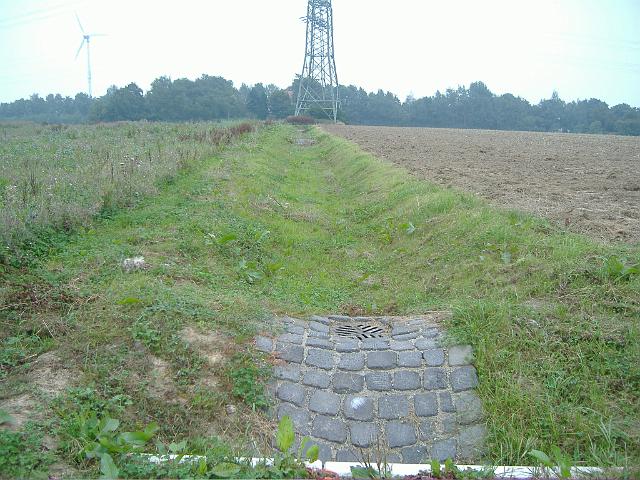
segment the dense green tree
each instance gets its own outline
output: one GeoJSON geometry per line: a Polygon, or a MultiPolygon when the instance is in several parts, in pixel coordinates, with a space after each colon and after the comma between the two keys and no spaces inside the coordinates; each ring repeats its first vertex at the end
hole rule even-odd
{"type": "Polygon", "coordinates": [[[295,106],[293,103],[291,92],[286,90],[275,90],[270,94],[268,99],[269,103],[269,109],[271,116],[277,119],[281,119],[294,114],[295,106]]]}
{"type": "Polygon", "coordinates": [[[252,113],[257,119],[266,119],[268,114],[268,99],[266,91],[264,87],[260,82],[250,89],[247,101],[247,107],[250,113],[252,113]]]}

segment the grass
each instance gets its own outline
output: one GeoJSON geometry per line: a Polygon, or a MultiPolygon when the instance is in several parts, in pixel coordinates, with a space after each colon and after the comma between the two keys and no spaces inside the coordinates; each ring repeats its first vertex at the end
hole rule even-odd
{"type": "MultiPolygon", "coordinates": [[[[153,420],[161,426],[157,438],[166,443],[186,439],[188,452],[212,452],[223,442],[230,451],[247,452],[268,444],[273,427],[240,398],[261,401],[261,391],[249,387],[263,372],[247,367],[248,342],[257,330],[273,328],[273,314],[408,314],[447,308],[454,312],[448,327],[457,340],[474,344],[489,430],[487,461],[496,464],[528,464],[530,449],[549,451],[556,445],[576,464],[636,465],[640,459],[640,337],[640,276],[634,266],[640,262],[639,246],[601,244],[522,213],[497,210],[472,195],[417,180],[404,171],[361,152],[356,146],[314,130],[273,124],[201,162],[191,162],[153,197],[140,199],[137,208],[118,212],[69,237],[63,249],[41,257],[28,269],[8,269],[0,287],[3,346],[22,345],[20,356],[2,364],[7,395],[25,391],[33,355],[52,348],[74,372],[74,387],[92,390],[89,407],[63,392],[59,408],[40,421],[64,438],[66,419],[81,409],[117,415],[125,427],[138,430],[153,420]],[[225,360],[218,364],[183,332],[189,327],[207,335],[225,360]],[[149,267],[129,274],[121,269],[122,259],[143,254],[149,267]],[[163,372],[170,397],[159,398],[152,377],[163,372]],[[298,137],[315,138],[316,144],[305,147],[295,144],[298,137]],[[235,416],[223,414],[230,402],[239,407],[235,416]]],[[[55,453],[68,462],[74,457],[62,448],[55,453]]]]}

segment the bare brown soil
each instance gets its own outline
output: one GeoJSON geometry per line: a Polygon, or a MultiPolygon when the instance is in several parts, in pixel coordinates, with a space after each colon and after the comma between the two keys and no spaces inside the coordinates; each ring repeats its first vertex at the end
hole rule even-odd
{"type": "Polygon", "coordinates": [[[414,174],[444,186],[452,186],[478,194],[498,206],[526,211],[555,221],[572,230],[605,240],[619,240],[632,243],[640,242],[640,137],[472,130],[324,125],[325,130],[354,142],[364,150],[404,167],[414,174]]]}

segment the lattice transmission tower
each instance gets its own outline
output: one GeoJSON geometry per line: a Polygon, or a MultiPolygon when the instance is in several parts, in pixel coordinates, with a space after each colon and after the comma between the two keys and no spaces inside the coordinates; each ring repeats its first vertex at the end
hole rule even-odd
{"type": "Polygon", "coordinates": [[[302,19],[306,22],[306,42],[305,55],[302,73],[299,80],[299,87],[295,115],[301,115],[307,113],[311,110],[320,109],[336,123],[339,103],[338,90],[338,82],[335,64],[333,30],[333,14],[331,0],[308,0],[307,16],[302,19]]]}

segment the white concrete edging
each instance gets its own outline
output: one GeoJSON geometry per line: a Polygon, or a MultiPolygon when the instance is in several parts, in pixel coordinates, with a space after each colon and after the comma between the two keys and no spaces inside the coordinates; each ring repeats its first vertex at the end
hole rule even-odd
{"type": "MultiPolygon", "coordinates": [[[[542,467],[524,466],[502,466],[492,467],[476,465],[455,465],[460,471],[471,470],[479,472],[490,468],[494,470],[496,477],[508,479],[527,479],[538,476],[543,472],[542,467]]],[[[323,462],[319,460],[313,463],[305,462],[306,467],[317,469],[324,469],[335,473],[343,477],[351,476],[351,467],[362,467],[362,463],[338,462],[323,462]]],[[[389,463],[387,466],[389,474],[396,476],[416,475],[420,472],[431,473],[431,466],[427,464],[411,464],[389,463]]],[[[158,464],[180,458],[180,462],[195,462],[207,457],[195,455],[144,455],[148,457],[149,462],[158,464]]],[[[572,467],[571,472],[574,477],[601,475],[605,471],[599,467],[572,467]]],[[[262,463],[272,465],[274,461],[272,458],[236,458],[240,462],[245,462],[249,460],[252,466],[262,463]]],[[[548,471],[548,478],[560,478],[554,471],[548,471]]]]}

